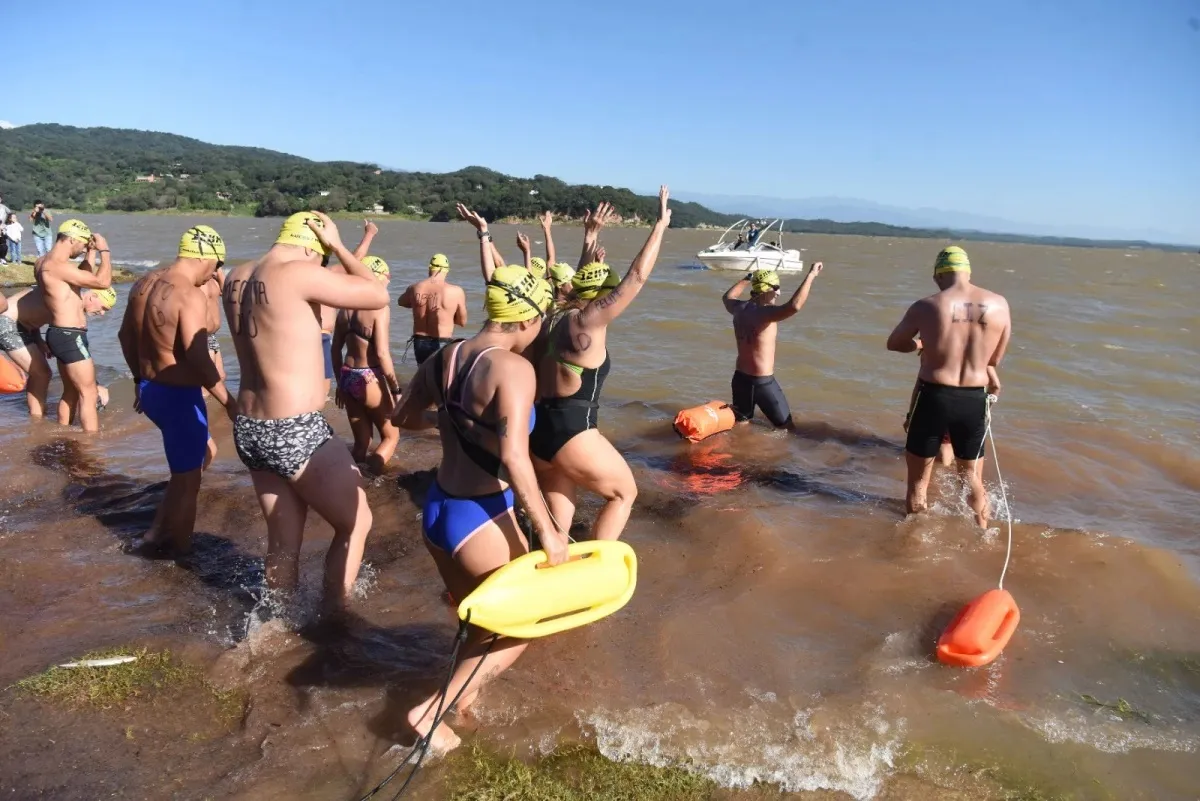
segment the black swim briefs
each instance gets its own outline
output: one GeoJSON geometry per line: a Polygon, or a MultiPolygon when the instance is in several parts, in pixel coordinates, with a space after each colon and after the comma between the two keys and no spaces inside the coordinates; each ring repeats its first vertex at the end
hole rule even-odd
{"type": "Polygon", "coordinates": [[[736,370],[731,381],[732,397],[732,407],[739,421],[747,421],[753,419],[756,405],[775,427],[786,427],[791,421],[790,407],[782,390],[774,376],[751,376],[736,370]]]}
{"type": "Polygon", "coordinates": [[[920,381],[910,412],[910,420],[905,450],[916,456],[927,459],[933,458],[938,454],[944,435],[948,434],[956,459],[966,461],[978,460],[982,455],[987,424],[987,392],[985,387],[954,387],[920,381]]]}
{"type": "Polygon", "coordinates": [[[62,364],[71,364],[91,359],[87,333],[85,328],[49,326],[46,331],[45,339],[52,355],[62,364]]]}
{"type": "Polygon", "coordinates": [[[420,365],[438,352],[446,345],[454,342],[454,338],[437,338],[424,335],[413,335],[411,340],[413,351],[417,364],[420,365]]]}

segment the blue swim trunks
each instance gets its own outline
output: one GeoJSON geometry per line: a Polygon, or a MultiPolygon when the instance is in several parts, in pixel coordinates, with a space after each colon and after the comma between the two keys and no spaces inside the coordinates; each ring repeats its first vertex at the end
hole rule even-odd
{"type": "Polygon", "coordinates": [[[207,412],[201,388],[169,385],[157,383],[151,380],[141,380],[139,386],[141,411],[160,429],[170,472],[174,474],[189,472],[203,467],[209,434],[207,412]]]}
{"type": "Polygon", "coordinates": [[[325,379],[333,379],[334,375],[332,357],[332,334],[323,332],[321,336],[324,363],[325,379]]]}
{"type": "Polygon", "coordinates": [[[492,494],[473,497],[458,497],[446,493],[435,480],[426,497],[423,509],[423,531],[429,542],[452,556],[484,525],[505,515],[513,508],[514,496],[511,488],[492,494]]]}

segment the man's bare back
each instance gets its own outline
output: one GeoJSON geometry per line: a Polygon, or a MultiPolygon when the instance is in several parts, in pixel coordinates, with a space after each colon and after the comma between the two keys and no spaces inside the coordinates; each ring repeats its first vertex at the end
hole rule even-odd
{"type": "Polygon", "coordinates": [[[996,366],[1007,345],[1011,332],[1011,319],[1008,303],[1003,296],[972,284],[957,284],[914,303],[905,316],[905,331],[914,331],[919,334],[923,353],[919,374],[920,379],[930,383],[954,387],[985,387],[989,385],[989,366],[996,366]]]}
{"type": "Polygon", "coordinates": [[[467,321],[467,309],[465,293],[462,288],[447,281],[443,273],[438,273],[409,286],[398,300],[398,306],[413,309],[413,335],[435,338],[453,337],[455,326],[465,326],[467,321]]]}
{"type": "Polygon", "coordinates": [[[197,321],[207,321],[208,303],[204,290],[195,286],[193,282],[169,269],[160,269],[144,276],[130,289],[128,315],[136,347],[139,378],[166,385],[200,387],[211,381],[216,372],[205,375],[189,360],[187,351],[194,343],[186,341],[187,334],[180,320],[189,314],[197,321]]]}
{"type": "Polygon", "coordinates": [[[774,318],[769,312],[773,307],[759,305],[753,302],[743,302],[733,313],[733,327],[738,351],[736,365],[738,371],[751,376],[773,376],[778,326],[774,318]]]}

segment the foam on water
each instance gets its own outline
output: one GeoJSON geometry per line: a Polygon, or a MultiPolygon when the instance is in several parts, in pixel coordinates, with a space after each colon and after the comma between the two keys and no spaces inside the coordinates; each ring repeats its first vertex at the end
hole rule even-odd
{"type": "Polygon", "coordinates": [[[829,790],[843,792],[860,801],[875,798],[892,770],[902,747],[904,720],[889,721],[879,706],[863,701],[850,710],[813,707],[797,711],[790,720],[780,720],[761,706],[721,713],[707,709],[703,719],[676,705],[660,705],[615,712],[604,710],[576,715],[582,727],[594,735],[598,751],[610,760],[682,768],[704,776],[727,788],[746,789],[757,783],[773,785],[786,792],[829,790]]]}
{"type": "Polygon", "coordinates": [[[1100,710],[1090,716],[1075,709],[1057,713],[1038,712],[1026,718],[1024,722],[1051,743],[1076,743],[1090,746],[1105,753],[1119,754],[1139,749],[1190,753],[1196,751],[1200,741],[1194,736],[1124,720],[1117,716],[1100,710]]]}

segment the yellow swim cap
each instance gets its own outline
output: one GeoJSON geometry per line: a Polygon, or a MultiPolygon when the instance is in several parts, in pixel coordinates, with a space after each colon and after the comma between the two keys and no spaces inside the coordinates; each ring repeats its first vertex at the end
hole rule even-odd
{"type": "Polygon", "coordinates": [[[390,270],[389,265],[381,258],[373,255],[362,258],[362,263],[370,269],[372,273],[378,276],[390,276],[390,270]]]}
{"type": "Polygon", "coordinates": [[[549,275],[555,285],[559,285],[570,284],[575,274],[575,269],[566,263],[560,262],[553,265],[548,268],[549,275]]]}
{"type": "Polygon", "coordinates": [[[433,256],[429,263],[429,271],[431,275],[437,272],[447,272],[450,268],[450,263],[446,255],[439,253],[433,256]]]}
{"type": "Polygon", "coordinates": [[[546,275],[547,269],[547,264],[545,260],[539,257],[531,257],[531,272],[537,277],[545,279],[546,275]]]}
{"type": "Polygon", "coordinates": [[[751,277],[751,288],[752,294],[760,294],[780,289],[780,280],[777,271],[763,269],[753,273],[751,277]]]}
{"type": "Polygon", "coordinates": [[[499,323],[523,322],[542,316],[553,302],[553,291],[546,281],[534,275],[523,267],[510,265],[495,269],[491,280],[487,283],[485,307],[489,321],[499,323]]]}
{"type": "MultiPolygon", "coordinates": [[[[592,262],[579,269],[572,278],[572,284],[578,297],[585,300],[592,300],[598,297],[606,286],[612,273],[608,264],[597,262],[592,262]]],[[[612,287],[607,287],[611,291],[612,287]]]]}
{"type": "Polygon", "coordinates": [[[310,219],[317,222],[319,226],[323,225],[318,217],[312,212],[299,212],[287,218],[281,228],[275,243],[303,247],[315,251],[323,256],[328,255],[328,251],[307,224],[310,219]]]}
{"type": "Polygon", "coordinates": [[[94,289],[90,291],[101,300],[102,305],[105,310],[109,310],[113,308],[117,300],[117,293],[111,288],[104,288],[102,289],[94,289]]]}
{"type": "Polygon", "coordinates": [[[223,263],[226,256],[226,248],[223,239],[213,228],[205,225],[197,225],[187,230],[181,238],[178,253],[178,258],[196,259],[200,260],[213,259],[223,263]]]}
{"type": "Polygon", "coordinates": [[[91,240],[92,233],[89,227],[83,221],[76,219],[69,219],[60,225],[58,231],[58,235],[65,235],[72,239],[85,243],[91,240]]]}
{"type": "Polygon", "coordinates": [[[944,248],[938,255],[934,267],[934,276],[953,272],[971,272],[970,262],[967,254],[961,247],[955,246],[944,248]]]}

